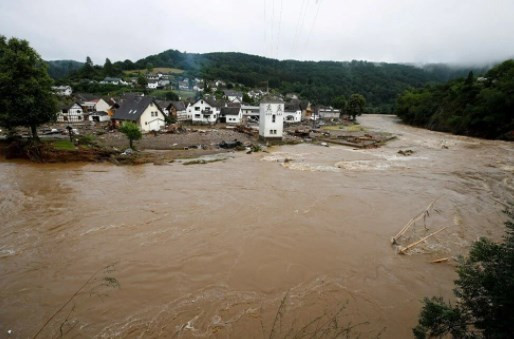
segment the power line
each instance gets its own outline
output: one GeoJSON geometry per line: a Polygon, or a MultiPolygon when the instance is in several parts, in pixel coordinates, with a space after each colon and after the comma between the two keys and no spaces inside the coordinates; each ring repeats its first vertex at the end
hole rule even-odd
{"type": "MultiPolygon", "coordinates": [[[[302,19],[305,5],[305,0],[302,0],[302,4],[301,5],[297,23],[291,49],[291,54],[296,51],[296,44],[299,28],[301,24],[303,25],[302,19]]],[[[291,57],[295,58],[294,57],[293,54],[291,57]]]]}
{"type": "Polygon", "coordinates": [[[280,0],[280,7],[279,18],[278,29],[276,45],[276,57],[278,58],[279,45],[280,39],[281,28],[282,18],[283,4],[283,0],[280,0]]]}
{"type": "Polygon", "coordinates": [[[316,0],[317,9],[316,10],[314,18],[312,22],[312,24],[309,33],[307,37],[306,44],[308,47],[310,40],[310,39],[312,35],[313,30],[316,22],[320,7],[321,7],[321,0],[316,0]]]}
{"type": "Polygon", "coordinates": [[[266,12],[266,0],[264,0],[264,21],[263,19],[264,25],[264,43],[263,56],[266,56],[267,52],[267,29],[266,12]]]}
{"type": "Polygon", "coordinates": [[[272,9],[271,26],[270,24],[271,30],[270,49],[270,57],[273,58],[274,44],[274,32],[275,14],[275,0],[271,0],[272,4],[272,9]]]}

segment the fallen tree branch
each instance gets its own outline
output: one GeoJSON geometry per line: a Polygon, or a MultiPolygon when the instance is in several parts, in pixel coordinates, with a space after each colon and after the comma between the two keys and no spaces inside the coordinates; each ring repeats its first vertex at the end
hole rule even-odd
{"type": "Polygon", "coordinates": [[[444,230],[448,228],[450,226],[446,226],[424,237],[417,241],[406,246],[407,247],[400,248],[399,253],[401,254],[405,254],[405,252],[414,247],[420,243],[423,242],[429,238],[444,230]]]}
{"type": "Polygon", "coordinates": [[[416,216],[410,219],[408,223],[393,237],[391,238],[391,242],[393,245],[397,244],[397,240],[413,225],[419,220],[423,218],[424,220],[428,217],[430,216],[430,209],[433,207],[434,203],[440,198],[436,198],[419,214],[416,216]]]}
{"type": "Polygon", "coordinates": [[[450,259],[447,257],[443,257],[445,258],[441,258],[431,261],[431,263],[441,263],[446,262],[450,259]]]}

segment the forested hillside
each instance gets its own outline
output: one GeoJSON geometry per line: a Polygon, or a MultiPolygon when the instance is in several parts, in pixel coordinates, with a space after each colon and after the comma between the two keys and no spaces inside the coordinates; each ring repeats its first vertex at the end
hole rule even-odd
{"type": "Polygon", "coordinates": [[[63,78],[67,76],[71,73],[83,67],[84,63],[71,60],[57,60],[53,61],[47,61],[48,69],[49,74],[52,78],[57,79],[63,78]]]}
{"type": "Polygon", "coordinates": [[[399,98],[397,104],[397,114],[406,123],[435,130],[480,137],[491,138],[513,139],[514,127],[514,60],[508,60],[488,71],[483,77],[476,78],[471,71],[467,77],[454,80],[442,85],[436,85],[428,86],[422,89],[413,89],[405,91],[399,98]]]}
{"type": "MultiPolygon", "coordinates": [[[[380,111],[392,111],[395,100],[399,94],[409,87],[420,87],[432,82],[441,82],[468,73],[470,68],[461,68],[457,69],[442,65],[429,65],[426,69],[408,65],[399,64],[377,63],[362,61],[341,62],[319,61],[321,62],[286,60],[282,61],[240,53],[218,53],[196,54],[182,53],[175,50],[169,50],[159,54],[147,57],[136,62],[132,67],[136,68],[143,68],[147,65],[181,68],[196,76],[209,79],[221,79],[241,83],[248,87],[263,86],[268,85],[283,92],[296,92],[313,101],[331,105],[333,99],[340,95],[349,96],[353,93],[359,93],[364,95],[369,105],[380,111]]],[[[474,68],[474,72],[483,72],[483,69],[474,68]]]]}
{"type": "MultiPolygon", "coordinates": [[[[412,87],[421,87],[429,83],[440,83],[452,78],[466,74],[470,71],[469,67],[453,68],[443,65],[431,65],[424,68],[401,64],[377,63],[362,61],[341,62],[319,61],[321,62],[286,60],[282,61],[240,53],[212,53],[200,54],[184,53],[174,50],[169,50],[134,62],[127,60],[112,63],[108,61],[109,70],[104,70],[99,66],[89,67],[90,72],[78,71],[70,75],[70,79],[76,80],[87,76],[98,78],[105,74],[122,76],[124,70],[143,69],[154,67],[170,67],[185,70],[184,76],[191,76],[209,80],[219,79],[244,85],[249,88],[268,86],[281,92],[295,92],[315,103],[332,104],[334,98],[342,95],[347,97],[354,93],[362,93],[371,109],[382,112],[392,112],[395,101],[398,95],[405,90],[412,87]]],[[[474,68],[474,72],[483,72],[483,69],[474,68]]]]}

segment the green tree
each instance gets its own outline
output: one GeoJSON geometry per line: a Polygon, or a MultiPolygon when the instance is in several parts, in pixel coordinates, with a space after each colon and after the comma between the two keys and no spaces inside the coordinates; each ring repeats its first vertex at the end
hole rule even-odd
{"type": "Polygon", "coordinates": [[[119,131],[126,135],[129,140],[129,147],[133,149],[133,141],[135,140],[139,140],[142,138],[142,134],[139,128],[136,123],[130,122],[124,122],[121,127],[119,131]]]}
{"type": "Polygon", "coordinates": [[[112,64],[109,58],[106,58],[106,60],[104,64],[104,71],[105,75],[110,76],[114,75],[114,69],[112,64]]]}
{"type": "Polygon", "coordinates": [[[507,232],[503,243],[496,243],[484,238],[474,243],[467,258],[461,258],[457,271],[459,278],[455,282],[457,286],[454,290],[454,294],[459,298],[455,305],[448,304],[441,298],[425,298],[418,325],[412,330],[417,338],[438,337],[449,334],[456,338],[482,337],[487,338],[510,338],[514,332],[514,226],[512,209],[506,213],[510,219],[505,223],[507,232]]]}
{"type": "Polygon", "coordinates": [[[343,113],[344,113],[346,109],[347,104],[347,100],[345,96],[344,95],[340,95],[336,97],[335,97],[332,102],[333,107],[340,110],[342,114],[343,113]]]}
{"type": "Polygon", "coordinates": [[[30,127],[32,134],[33,140],[39,140],[37,133],[37,126],[55,120],[57,111],[56,99],[51,87],[53,83],[48,73],[46,64],[34,49],[30,47],[27,41],[14,38],[7,40],[4,36],[0,36],[0,124],[10,129],[19,126],[30,127]]]}
{"type": "Polygon", "coordinates": [[[254,104],[254,100],[245,92],[243,94],[243,98],[242,98],[244,103],[253,104],[254,104]]]}
{"type": "Polygon", "coordinates": [[[147,85],[147,81],[145,77],[144,76],[140,74],[137,79],[137,83],[141,88],[145,89],[147,85]]]}
{"type": "Polygon", "coordinates": [[[364,97],[360,94],[352,94],[349,99],[347,107],[348,114],[352,117],[352,121],[356,119],[356,116],[360,116],[364,111],[365,105],[366,105],[366,101],[364,97]]]}
{"type": "Polygon", "coordinates": [[[146,68],[149,74],[150,73],[152,72],[154,67],[152,63],[148,63],[146,64],[146,68]]]}

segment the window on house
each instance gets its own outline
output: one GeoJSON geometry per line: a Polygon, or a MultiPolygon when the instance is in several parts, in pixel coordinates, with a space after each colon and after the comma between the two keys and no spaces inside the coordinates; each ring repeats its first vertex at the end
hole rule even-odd
{"type": "Polygon", "coordinates": [[[200,109],[201,108],[197,106],[193,108],[196,110],[194,111],[199,111],[200,109]]]}
{"type": "Polygon", "coordinates": [[[272,122],[275,123],[276,121],[276,115],[272,115],[272,122]]]}
{"type": "Polygon", "coordinates": [[[195,118],[200,118],[200,114],[195,114],[195,118]]]}

